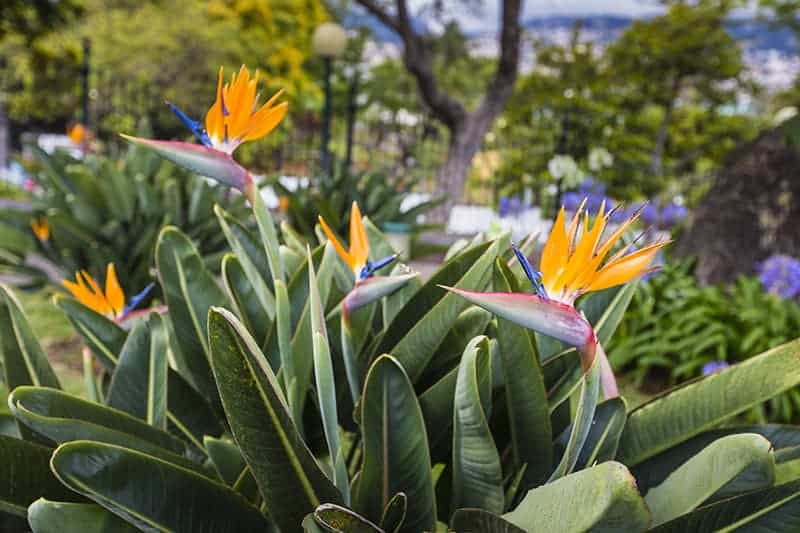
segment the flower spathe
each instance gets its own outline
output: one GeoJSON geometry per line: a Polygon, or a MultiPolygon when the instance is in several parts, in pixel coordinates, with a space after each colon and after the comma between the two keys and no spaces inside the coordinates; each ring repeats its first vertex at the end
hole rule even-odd
{"type": "Polygon", "coordinates": [[[41,217],[31,221],[30,225],[33,232],[37,239],[42,242],[45,242],[49,240],[50,233],[50,229],[48,221],[45,217],[41,217]]]}
{"type": "Polygon", "coordinates": [[[140,303],[155,285],[151,282],[145,289],[131,298],[126,306],[125,294],[118,280],[114,263],[108,263],[106,270],[105,285],[103,290],[100,285],[87,271],[83,270],[75,273],[75,281],[67,280],[62,281],[64,286],[80,303],[96,312],[117,320],[122,320],[140,303]]]}

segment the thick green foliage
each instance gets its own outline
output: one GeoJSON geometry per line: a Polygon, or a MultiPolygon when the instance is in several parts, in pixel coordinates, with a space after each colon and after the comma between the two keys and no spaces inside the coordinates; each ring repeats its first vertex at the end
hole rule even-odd
{"type": "Polygon", "coordinates": [[[213,214],[213,204],[222,203],[227,211],[239,216],[245,211],[243,199],[232,195],[226,189],[164,163],[157,155],[133,146],[119,159],[92,154],[79,161],[62,150],[50,155],[35,148],[34,177],[42,192],[33,195],[33,214],[9,211],[0,218],[0,265],[43,281],[45,273],[33,271],[23,263],[27,252],[36,252],[55,265],[62,275],[70,276],[83,268],[97,279],[104,280],[107,262],[114,262],[121,283],[127,294],[132,295],[144,288],[152,279],[153,254],[159,231],[166,223],[178,226],[192,239],[209,267],[218,272],[221,256],[228,247],[213,214]],[[51,228],[48,242],[36,242],[29,224],[36,217],[46,217],[51,228]]]}
{"type": "MultiPolygon", "coordinates": [[[[800,336],[800,306],[794,301],[765,292],[757,278],[742,277],[733,285],[727,287],[699,285],[692,273],[693,264],[690,260],[677,263],[669,263],[656,275],[639,285],[617,333],[608,345],[611,362],[617,370],[631,371],[637,382],[662,381],[673,384],[700,376],[705,363],[720,360],[733,364],[800,336]]],[[[766,416],[771,420],[796,421],[800,403],[800,391],[792,390],[786,394],[772,399],[753,413],[762,422],[766,416]]]]}
{"type": "Polygon", "coordinates": [[[426,201],[402,212],[400,206],[418,183],[418,179],[407,177],[393,178],[380,173],[356,173],[338,172],[332,177],[319,177],[312,186],[299,188],[293,191],[287,189],[276,180],[272,181],[277,190],[288,199],[290,222],[310,240],[315,237],[314,229],[319,215],[323,216],[332,229],[340,235],[348,235],[350,207],[353,201],[357,201],[363,215],[368,216],[376,226],[382,227],[386,222],[408,224],[414,230],[420,229],[416,218],[437,205],[440,201],[426,201]]]}
{"type": "MultiPolygon", "coordinates": [[[[87,372],[88,401],[57,390],[52,369],[10,291],[3,290],[0,300],[0,349],[10,410],[0,442],[0,523],[18,526],[26,519],[34,531],[247,531],[417,532],[438,530],[518,532],[679,530],[684,533],[748,523],[772,532],[796,523],[800,483],[800,428],[789,426],[725,426],[736,414],[800,384],[800,341],[789,342],[727,370],[679,387],[629,412],[623,399],[599,401],[596,364],[583,376],[577,358],[542,337],[498,319],[439,288],[439,284],[479,290],[516,290],[519,272],[508,267],[508,237],[461,248],[427,282],[416,279],[401,290],[366,304],[342,323],[342,303],[353,282],[329,245],[307,250],[302,238],[285,230],[279,243],[269,211],[257,210],[256,234],[229,212],[217,211],[232,249],[220,281],[207,269],[196,246],[175,226],[162,229],[155,254],[167,307],[161,314],[141,315],[127,330],[66,297],[58,300],[103,372],[87,372]],[[354,369],[346,376],[342,348],[343,331],[354,369]],[[270,257],[280,280],[271,279],[270,257]]],[[[624,288],[588,296],[580,305],[604,342],[612,337],[634,289],[624,288]]],[[[366,222],[372,251],[384,253],[389,245],[370,222],[366,222]]]]}

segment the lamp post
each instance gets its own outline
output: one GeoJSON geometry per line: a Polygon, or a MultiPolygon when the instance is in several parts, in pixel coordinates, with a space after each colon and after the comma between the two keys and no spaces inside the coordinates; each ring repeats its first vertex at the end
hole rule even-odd
{"type": "Polygon", "coordinates": [[[81,121],[86,128],[89,124],[89,85],[90,63],[90,56],[91,44],[89,38],[84,38],[82,42],[83,56],[83,60],[81,68],[82,102],[82,112],[81,121]]]}
{"type": "Polygon", "coordinates": [[[352,162],[352,154],[354,142],[354,134],[357,110],[358,108],[358,94],[361,75],[360,69],[356,66],[347,69],[347,74],[349,81],[347,117],[346,144],[345,160],[343,167],[344,172],[349,172],[352,162]]]}
{"type": "Polygon", "coordinates": [[[325,23],[316,28],[312,37],[312,47],[315,53],[323,59],[324,71],[324,89],[325,97],[321,137],[321,168],[324,175],[331,175],[331,170],[329,146],[332,108],[331,76],[332,72],[332,61],[344,51],[347,41],[346,31],[339,25],[335,23],[325,23]]]}

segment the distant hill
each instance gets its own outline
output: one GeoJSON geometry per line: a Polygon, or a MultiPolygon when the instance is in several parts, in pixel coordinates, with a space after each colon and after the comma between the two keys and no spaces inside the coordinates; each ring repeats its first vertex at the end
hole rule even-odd
{"type": "MultiPolygon", "coordinates": [[[[572,28],[576,21],[580,20],[584,29],[591,39],[605,44],[615,39],[634,19],[630,17],[612,15],[560,16],[533,17],[525,20],[522,25],[529,31],[546,38],[550,34],[562,34],[572,28]]],[[[775,30],[764,22],[755,19],[737,18],[729,21],[727,26],[732,35],[751,51],[776,50],[784,54],[795,54],[796,50],[793,34],[788,30],[775,30]]],[[[350,27],[366,26],[371,29],[376,39],[383,42],[400,43],[399,37],[371,16],[360,10],[352,10],[345,19],[345,26],[350,27]]],[[[420,18],[413,22],[418,29],[424,28],[425,24],[420,18]]]]}

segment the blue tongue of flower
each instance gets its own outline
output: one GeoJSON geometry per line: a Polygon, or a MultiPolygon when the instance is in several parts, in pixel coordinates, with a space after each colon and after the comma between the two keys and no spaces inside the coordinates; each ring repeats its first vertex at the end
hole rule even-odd
{"type": "Polygon", "coordinates": [[[198,139],[201,144],[207,147],[211,147],[212,145],[211,141],[205,129],[201,123],[190,118],[176,106],[168,101],[167,104],[175,114],[184,124],[198,139]]]}
{"type": "Polygon", "coordinates": [[[366,265],[362,268],[359,274],[359,279],[365,279],[372,276],[376,271],[380,269],[394,261],[398,255],[394,254],[389,256],[385,257],[374,262],[367,261],[366,265]]]}
{"type": "Polygon", "coordinates": [[[535,271],[525,255],[515,244],[512,244],[512,248],[516,256],[526,275],[532,284],[537,295],[542,298],[549,299],[546,291],[542,282],[542,273],[539,271],[535,271]]]}
{"type": "Polygon", "coordinates": [[[124,318],[138,306],[147,296],[154,287],[155,283],[151,282],[140,292],[132,297],[124,308],[120,318],[124,318]]]}

